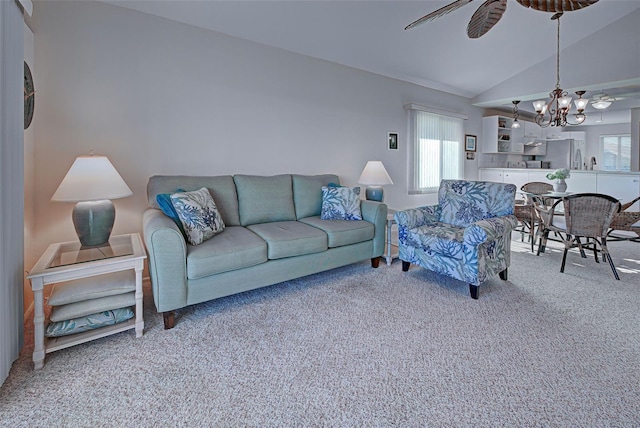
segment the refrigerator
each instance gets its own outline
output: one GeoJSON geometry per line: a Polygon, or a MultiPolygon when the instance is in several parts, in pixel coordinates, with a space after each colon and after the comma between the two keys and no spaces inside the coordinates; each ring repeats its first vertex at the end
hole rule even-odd
{"type": "Polygon", "coordinates": [[[584,164],[586,161],[584,151],[585,144],[583,140],[567,139],[562,140],[547,140],[546,154],[542,159],[550,162],[550,168],[553,169],[565,168],[575,170],[584,169],[584,164]]]}

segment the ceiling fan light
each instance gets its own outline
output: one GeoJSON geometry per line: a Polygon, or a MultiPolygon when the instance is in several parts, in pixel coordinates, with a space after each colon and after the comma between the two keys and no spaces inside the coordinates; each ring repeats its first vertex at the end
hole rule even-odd
{"type": "Polygon", "coordinates": [[[611,104],[611,102],[609,101],[605,101],[602,100],[592,103],[592,106],[597,109],[600,110],[602,110],[608,108],[611,104]]]}

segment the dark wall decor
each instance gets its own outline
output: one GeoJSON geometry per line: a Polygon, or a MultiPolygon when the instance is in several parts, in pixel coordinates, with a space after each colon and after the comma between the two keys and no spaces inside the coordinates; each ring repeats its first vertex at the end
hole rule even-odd
{"type": "Polygon", "coordinates": [[[32,75],[28,64],[24,61],[24,129],[26,130],[30,125],[32,121],[34,112],[35,100],[35,92],[32,75]]]}

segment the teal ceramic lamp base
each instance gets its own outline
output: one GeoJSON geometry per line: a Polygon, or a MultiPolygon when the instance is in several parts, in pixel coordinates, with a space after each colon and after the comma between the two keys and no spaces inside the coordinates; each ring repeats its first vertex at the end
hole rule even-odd
{"type": "Polygon", "coordinates": [[[383,202],[384,195],[382,186],[368,186],[365,191],[366,199],[372,201],[383,202]]]}
{"type": "Polygon", "coordinates": [[[115,216],[115,208],[110,200],[103,200],[99,201],[81,202],[76,204],[73,210],[72,217],[75,229],[82,246],[96,246],[104,244],[108,242],[114,224],[115,216]]]}

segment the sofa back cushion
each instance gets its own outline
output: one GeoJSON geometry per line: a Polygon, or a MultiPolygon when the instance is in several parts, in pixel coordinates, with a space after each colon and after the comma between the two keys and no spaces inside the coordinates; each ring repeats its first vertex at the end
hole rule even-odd
{"type": "Polygon", "coordinates": [[[516,186],[512,184],[476,181],[454,180],[441,180],[438,196],[441,211],[440,216],[441,222],[461,227],[465,227],[479,220],[513,214],[516,186]]]}
{"type": "Polygon", "coordinates": [[[241,226],[278,221],[289,221],[296,220],[293,198],[292,182],[291,175],[264,176],[236,175],[233,178],[235,182],[238,199],[241,226]]]}
{"type": "Polygon", "coordinates": [[[234,181],[232,176],[165,176],[157,175],[150,178],[147,186],[148,200],[151,207],[155,208],[159,208],[156,198],[157,194],[168,194],[173,193],[180,189],[184,191],[191,191],[206,187],[212,196],[225,225],[232,226],[240,226],[240,220],[238,202],[238,198],[234,181]]]}
{"type": "Polygon", "coordinates": [[[321,214],[322,202],[322,187],[326,186],[330,183],[340,184],[339,176],[331,174],[325,174],[323,175],[308,176],[302,175],[292,175],[293,193],[294,206],[295,206],[296,219],[318,216],[321,214]]]}

